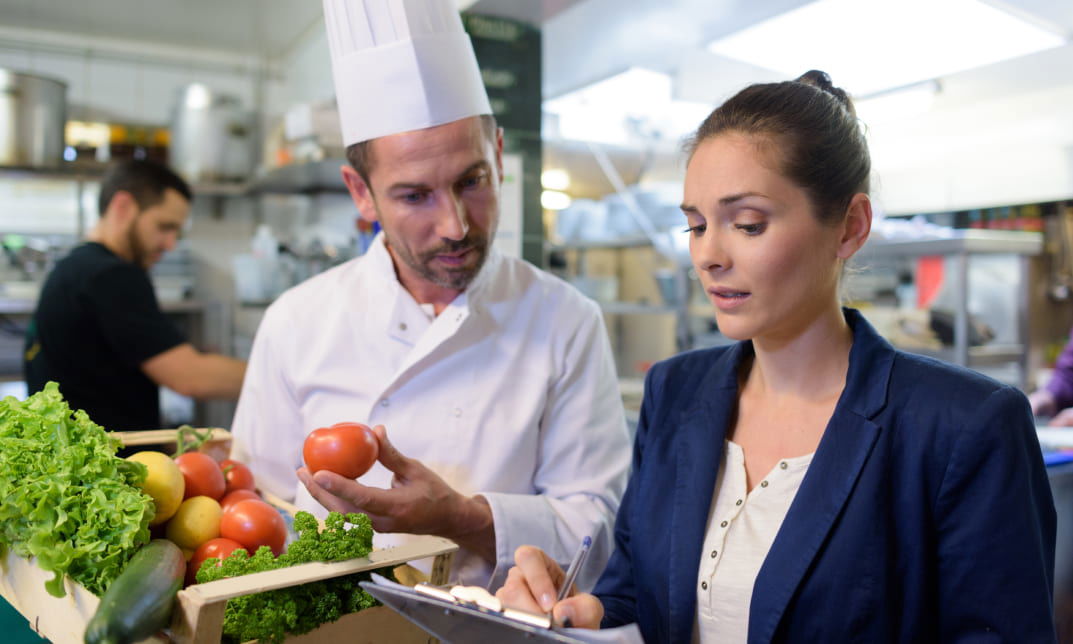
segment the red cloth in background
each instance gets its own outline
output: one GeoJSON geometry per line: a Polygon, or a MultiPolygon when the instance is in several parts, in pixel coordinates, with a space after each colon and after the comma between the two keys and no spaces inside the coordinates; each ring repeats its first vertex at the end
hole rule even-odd
{"type": "Polygon", "coordinates": [[[930,308],[931,303],[941,288],[943,281],[943,256],[922,256],[917,259],[915,280],[917,293],[917,308],[926,310],[930,308]]]}

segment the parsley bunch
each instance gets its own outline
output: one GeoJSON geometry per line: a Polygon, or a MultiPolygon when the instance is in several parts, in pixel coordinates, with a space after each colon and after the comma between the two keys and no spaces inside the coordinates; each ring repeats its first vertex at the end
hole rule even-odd
{"type": "MultiPolygon", "coordinates": [[[[226,641],[242,642],[255,639],[268,643],[279,643],[288,635],[299,635],[310,631],[322,624],[337,620],[343,615],[376,605],[376,600],[359,586],[359,581],[369,580],[369,573],[360,573],[234,598],[228,601],[222,632],[226,641]]],[[[207,559],[196,574],[198,583],[282,568],[303,563],[337,561],[366,556],[371,552],[373,531],[370,520],[363,514],[330,513],[325,521],[326,528],[319,532],[316,519],[308,512],[300,511],[295,515],[294,526],[298,536],[277,559],[266,545],[251,556],[244,550],[236,550],[218,566],[215,558],[207,559]]]]}

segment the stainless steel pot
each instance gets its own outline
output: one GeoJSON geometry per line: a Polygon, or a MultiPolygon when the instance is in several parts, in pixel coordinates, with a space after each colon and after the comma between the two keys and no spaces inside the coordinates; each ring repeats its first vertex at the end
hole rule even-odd
{"type": "Polygon", "coordinates": [[[66,84],[58,80],[0,68],[0,165],[11,166],[54,167],[62,163],[64,148],[64,131],[66,120],[66,84]]]}
{"type": "Polygon", "coordinates": [[[248,178],[253,168],[253,112],[243,109],[237,98],[216,92],[201,84],[193,84],[181,88],[173,115],[169,153],[171,165],[189,181],[233,181],[248,178]]]}

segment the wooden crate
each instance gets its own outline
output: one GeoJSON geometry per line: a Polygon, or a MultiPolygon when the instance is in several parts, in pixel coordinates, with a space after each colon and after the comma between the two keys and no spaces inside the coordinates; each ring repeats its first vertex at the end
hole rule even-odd
{"type": "MultiPolygon", "coordinates": [[[[226,601],[231,598],[366,571],[395,566],[426,557],[435,557],[431,578],[432,583],[441,584],[446,583],[452,555],[458,547],[452,542],[438,537],[424,536],[397,547],[372,552],[368,557],[333,563],[312,563],[190,586],[178,593],[176,610],[171,629],[175,642],[195,644],[214,644],[220,641],[226,601]]],[[[346,641],[350,642],[429,642],[429,635],[389,609],[378,607],[345,616],[336,622],[324,625],[299,639],[311,643],[346,641]]]]}
{"type": "MultiPolygon", "coordinates": [[[[218,643],[221,639],[223,619],[227,600],[236,597],[371,570],[395,566],[421,558],[434,557],[432,583],[445,583],[452,556],[457,547],[453,542],[437,537],[419,537],[404,545],[372,552],[368,557],[332,563],[312,563],[191,586],[179,592],[169,635],[171,640],[180,644],[218,643]]],[[[9,550],[0,564],[0,595],[25,617],[35,632],[56,644],[77,644],[83,641],[85,627],[97,608],[100,599],[69,578],[65,580],[66,597],[55,598],[46,592],[44,585],[53,576],[33,563],[9,550]]],[[[426,633],[388,608],[377,607],[346,615],[307,634],[287,640],[307,644],[345,641],[349,643],[372,642],[415,643],[425,644],[431,640],[426,633]]],[[[154,642],[167,641],[153,637],[154,642]]]]}
{"type": "MultiPolygon", "coordinates": [[[[151,638],[150,642],[172,641],[181,644],[214,644],[220,642],[227,599],[366,571],[399,566],[419,559],[434,558],[429,582],[445,584],[457,544],[439,537],[421,536],[397,547],[373,551],[368,557],[328,563],[312,563],[190,586],[178,592],[171,628],[165,634],[169,639],[151,638]]],[[[81,644],[86,624],[97,609],[100,599],[69,578],[65,579],[66,598],[56,598],[46,592],[44,583],[53,577],[31,561],[18,556],[10,549],[0,563],[0,595],[25,617],[36,632],[56,644],[81,644]]],[[[388,608],[379,606],[344,616],[307,634],[287,639],[300,644],[318,644],[343,641],[353,644],[389,641],[399,644],[426,644],[433,641],[425,632],[388,608]]],[[[176,442],[174,429],[127,433],[124,437],[126,445],[165,445],[176,442]]],[[[230,443],[230,433],[214,428],[212,437],[201,450],[225,459],[230,443]]],[[[266,499],[292,513],[294,507],[267,494],[266,499]]]]}

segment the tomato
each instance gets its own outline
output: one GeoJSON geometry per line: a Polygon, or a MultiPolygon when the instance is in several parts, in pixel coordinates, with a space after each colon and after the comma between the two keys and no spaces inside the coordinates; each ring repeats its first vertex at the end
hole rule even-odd
{"type": "Polygon", "coordinates": [[[218,501],[223,497],[226,487],[225,477],[218,464],[208,455],[198,452],[187,452],[174,459],[177,463],[185,481],[184,499],[199,496],[207,496],[218,501]]]}
{"type": "Polygon", "coordinates": [[[186,569],[186,585],[192,585],[196,583],[196,574],[205,560],[211,558],[224,559],[235,550],[243,548],[241,544],[233,540],[221,537],[217,537],[202,544],[196,549],[186,569]]]}
{"type": "Polygon", "coordinates": [[[226,494],[220,502],[221,507],[225,512],[238,501],[251,499],[256,500],[261,500],[261,497],[255,491],[244,489],[239,489],[226,494]]]}
{"type": "Polygon", "coordinates": [[[252,554],[262,545],[268,545],[277,556],[282,552],[286,537],[286,526],[282,517],[276,509],[264,501],[246,499],[233,504],[223,516],[220,525],[220,536],[236,541],[241,544],[252,554]]]}
{"type": "Polygon", "coordinates": [[[226,485],[225,494],[240,489],[251,490],[255,489],[254,477],[250,469],[244,464],[238,461],[231,459],[225,459],[219,463],[219,467],[224,473],[226,485]]]}
{"type": "Polygon", "coordinates": [[[352,479],[359,477],[369,470],[377,459],[379,446],[376,436],[368,426],[359,423],[343,422],[324,428],[319,428],[310,433],[305,440],[303,448],[303,458],[311,474],[324,469],[352,479]]]}

